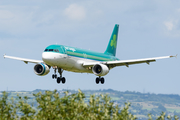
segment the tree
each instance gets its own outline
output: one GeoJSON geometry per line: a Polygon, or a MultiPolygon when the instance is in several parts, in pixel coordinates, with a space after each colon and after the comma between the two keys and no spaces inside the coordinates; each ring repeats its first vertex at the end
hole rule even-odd
{"type": "MultiPolygon", "coordinates": [[[[90,95],[90,98],[87,104],[85,101],[85,94],[80,91],[82,90],[78,90],[78,93],[76,93],[69,95],[67,90],[64,96],[60,97],[59,93],[56,90],[52,91],[45,91],[45,93],[39,92],[35,94],[34,95],[36,99],[37,105],[36,109],[33,105],[28,104],[28,97],[23,97],[18,96],[17,100],[15,103],[13,97],[8,103],[8,97],[6,92],[3,92],[3,96],[0,100],[0,119],[5,120],[3,119],[13,120],[11,119],[24,120],[40,120],[38,119],[45,120],[57,120],[61,119],[72,120],[77,120],[75,119],[82,120],[86,119],[89,120],[95,120],[97,119],[102,120],[106,119],[111,120],[134,120],[138,118],[132,114],[128,111],[129,109],[130,103],[125,103],[125,107],[121,109],[118,105],[115,106],[111,99],[108,95],[102,95],[102,94],[97,97],[94,96],[96,95],[90,95]]],[[[160,118],[166,117],[164,113],[156,119],[160,120],[164,120],[160,118]]],[[[149,119],[151,120],[151,115],[149,115],[149,119]]],[[[169,115],[167,118],[172,119],[169,115]]],[[[179,118],[177,117],[176,116],[176,120],[179,118]]]]}
{"type": "Polygon", "coordinates": [[[160,110],[165,112],[166,110],[166,109],[161,103],[158,107],[159,110],[160,108],[160,110]]]}

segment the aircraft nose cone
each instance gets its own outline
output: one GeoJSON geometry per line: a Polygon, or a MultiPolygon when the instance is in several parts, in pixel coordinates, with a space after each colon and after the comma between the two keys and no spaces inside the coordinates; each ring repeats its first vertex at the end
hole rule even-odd
{"type": "Polygon", "coordinates": [[[43,52],[42,55],[42,59],[44,62],[48,62],[53,59],[50,53],[46,52],[43,52]]]}
{"type": "Polygon", "coordinates": [[[42,54],[42,58],[43,60],[47,60],[48,58],[48,57],[47,53],[43,52],[42,54]]]}
{"type": "Polygon", "coordinates": [[[49,65],[54,66],[54,64],[58,63],[57,62],[57,57],[58,57],[55,53],[51,52],[43,52],[42,55],[42,59],[45,63],[49,65]]]}

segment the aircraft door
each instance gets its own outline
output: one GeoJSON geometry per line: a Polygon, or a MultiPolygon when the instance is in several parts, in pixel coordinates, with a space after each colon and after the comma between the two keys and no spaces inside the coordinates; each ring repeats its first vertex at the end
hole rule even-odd
{"type": "Polygon", "coordinates": [[[67,58],[67,51],[64,46],[61,46],[62,51],[64,59],[65,58],[67,58]]]}
{"type": "Polygon", "coordinates": [[[68,52],[68,48],[63,46],[61,46],[62,49],[64,53],[63,56],[63,60],[64,66],[66,69],[67,70],[72,70],[72,69],[74,65],[74,61],[69,55],[68,57],[68,53],[66,52],[68,52]]]}

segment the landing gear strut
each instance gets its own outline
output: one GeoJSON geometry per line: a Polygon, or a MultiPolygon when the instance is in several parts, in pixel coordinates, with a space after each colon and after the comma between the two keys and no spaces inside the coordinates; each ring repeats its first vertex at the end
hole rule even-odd
{"type": "Polygon", "coordinates": [[[102,85],[103,84],[104,84],[105,81],[103,77],[100,76],[96,78],[96,84],[99,84],[100,81],[102,85]]]}
{"type": "Polygon", "coordinates": [[[57,68],[54,68],[54,73],[56,73],[52,75],[52,78],[55,79],[57,78],[57,76],[56,72],[57,68]]]}
{"type": "Polygon", "coordinates": [[[62,74],[63,70],[60,68],[58,68],[58,72],[60,75],[60,77],[57,77],[57,81],[58,85],[62,80],[63,85],[66,81],[65,77],[62,77],[62,74]]]}

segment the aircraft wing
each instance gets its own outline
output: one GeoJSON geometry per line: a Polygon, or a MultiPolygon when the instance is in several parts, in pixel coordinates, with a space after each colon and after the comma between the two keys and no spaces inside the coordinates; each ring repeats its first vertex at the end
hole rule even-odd
{"type": "Polygon", "coordinates": [[[44,61],[40,60],[36,60],[23,58],[16,57],[4,55],[4,58],[8,58],[22,61],[26,63],[27,65],[28,62],[33,63],[37,63],[35,64],[39,63],[42,63],[44,61]]]}
{"type": "Polygon", "coordinates": [[[138,64],[142,63],[146,63],[149,64],[150,62],[154,62],[159,59],[163,59],[168,58],[175,57],[177,56],[162,56],[164,57],[159,57],[149,58],[139,59],[125,60],[111,61],[103,62],[85,63],[82,65],[85,67],[91,67],[95,65],[96,64],[101,64],[99,63],[108,65],[112,68],[118,66],[125,66],[129,67],[129,65],[138,64]]]}

